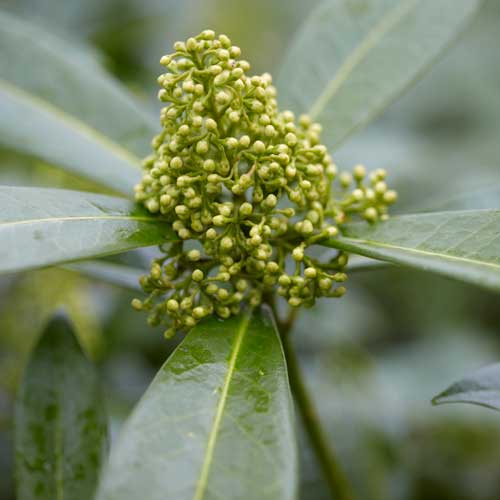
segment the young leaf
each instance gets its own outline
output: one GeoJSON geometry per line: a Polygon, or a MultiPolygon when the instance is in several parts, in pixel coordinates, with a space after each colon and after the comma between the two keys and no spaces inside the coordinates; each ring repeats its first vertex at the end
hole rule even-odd
{"type": "Polygon", "coordinates": [[[500,410],[500,363],[496,363],[482,368],[461,380],[453,384],[447,389],[434,398],[432,402],[436,405],[448,403],[468,403],[486,407],[491,409],[500,410]]]}
{"type": "Polygon", "coordinates": [[[0,115],[0,142],[5,146],[36,156],[99,182],[105,186],[129,194],[133,185],[140,177],[139,158],[148,153],[150,140],[157,131],[156,120],[147,114],[121,86],[103,71],[97,62],[84,50],[56,37],[50,33],[5,13],[0,13],[0,115]]]}
{"type": "Polygon", "coordinates": [[[353,0],[329,0],[319,5],[312,13],[301,29],[288,53],[278,81],[278,94],[281,106],[299,113],[308,113],[323,125],[323,141],[331,147],[336,147],[356,130],[374,118],[423,73],[449,44],[480,5],[480,0],[368,0],[361,2],[353,0]]]}
{"type": "Polygon", "coordinates": [[[97,500],[135,500],[142,498],[157,500],[172,498],[179,500],[238,499],[281,500],[294,498],[296,490],[296,453],[292,405],[285,363],[278,333],[269,314],[265,312],[252,314],[246,313],[224,321],[212,318],[206,320],[192,330],[162,368],[125,425],[121,437],[113,450],[97,494],[97,500]]]}
{"type": "Polygon", "coordinates": [[[119,198],[75,191],[52,189],[11,187],[3,186],[0,190],[0,273],[24,270],[93,257],[123,252],[135,248],[158,244],[173,236],[170,226],[129,201],[119,198]]]}
{"type": "Polygon", "coordinates": [[[15,435],[17,500],[64,500],[89,500],[95,491],[101,462],[107,449],[107,419],[103,404],[98,373],[81,351],[73,332],[72,326],[63,315],[54,317],[46,327],[27,367],[17,400],[15,415],[15,435]]]}
{"type": "Polygon", "coordinates": [[[473,210],[471,211],[442,212],[391,217],[388,221],[371,226],[365,223],[350,224],[344,231],[344,237],[330,240],[326,245],[372,258],[416,268],[472,283],[494,290],[500,291],[500,210],[473,210]]]}

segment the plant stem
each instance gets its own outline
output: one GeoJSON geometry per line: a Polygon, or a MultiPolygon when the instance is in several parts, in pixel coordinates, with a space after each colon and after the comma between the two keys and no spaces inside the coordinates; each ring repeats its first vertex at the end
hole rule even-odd
{"type": "Polygon", "coordinates": [[[335,500],[354,500],[355,497],[349,482],[340,465],[337,461],[331,449],[328,445],[328,441],[303,379],[298,360],[291,344],[290,335],[283,335],[283,344],[291,387],[293,393],[309,439],[316,455],[331,494],[331,498],[335,500]]]}

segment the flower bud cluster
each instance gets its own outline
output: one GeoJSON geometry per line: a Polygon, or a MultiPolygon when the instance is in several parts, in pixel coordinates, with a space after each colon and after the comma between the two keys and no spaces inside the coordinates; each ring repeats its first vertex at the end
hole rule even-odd
{"type": "Polygon", "coordinates": [[[168,70],[157,79],[161,88],[157,97],[166,105],[161,111],[162,132],[151,141],[154,153],[144,160],[144,176],[135,189],[136,199],[150,211],[171,222],[180,240],[171,244],[162,257],[152,262],[150,275],[142,278],[141,285],[149,295],[145,301],[133,300],[134,308],[149,311],[150,324],[167,323],[166,336],[188,329],[205,316],[214,313],[223,318],[239,312],[242,303],[258,306],[267,295],[276,291],[293,307],[313,305],[317,297],[338,297],[343,294],[347,256],[341,252],[330,262],[322,262],[308,255],[307,249],[316,243],[338,236],[343,224],[357,217],[372,223],[387,217],[387,207],[396,200],[396,193],[386,187],[386,172],[378,169],[367,179],[364,167],[357,165],[352,173],[339,173],[325,146],[320,143],[321,126],[304,114],[297,120],[291,111],[278,111],[275,88],[270,75],[249,76],[250,63],[240,58],[241,49],[232,44],[228,37],[206,30],[199,35],[174,45],[175,53],[163,57],[160,61],[168,70]]]}

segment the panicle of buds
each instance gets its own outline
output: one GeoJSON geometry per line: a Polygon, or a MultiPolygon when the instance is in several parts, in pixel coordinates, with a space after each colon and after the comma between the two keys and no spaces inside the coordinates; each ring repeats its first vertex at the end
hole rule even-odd
{"type": "Polygon", "coordinates": [[[249,76],[250,63],[240,58],[241,50],[225,36],[206,30],[197,36],[174,44],[175,53],[163,56],[160,62],[168,70],[157,79],[161,88],[157,96],[165,105],[161,111],[162,132],[152,140],[153,154],[144,160],[142,182],[135,187],[135,198],[150,211],[171,222],[180,240],[163,249],[164,255],[152,262],[150,274],[142,278],[141,285],[148,296],[145,301],[133,300],[134,308],[148,311],[150,324],[167,324],[166,336],[191,328],[204,316],[215,313],[222,319],[238,313],[245,302],[255,307],[274,290],[293,307],[313,305],[317,297],[339,297],[345,293],[347,255],[341,252],[328,262],[322,262],[306,252],[313,245],[341,234],[343,225],[357,217],[372,223],[387,218],[387,207],[396,201],[396,192],[387,188],[385,170],[378,169],[368,177],[363,166],[357,165],[352,172],[339,172],[325,146],[320,143],[321,126],[304,114],[297,119],[291,111],[279,112],[270,74],[249,76]]]}

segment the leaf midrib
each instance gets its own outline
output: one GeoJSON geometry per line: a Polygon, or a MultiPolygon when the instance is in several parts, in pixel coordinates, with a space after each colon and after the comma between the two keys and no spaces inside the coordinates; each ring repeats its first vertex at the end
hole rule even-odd
{"type": "MultiPolygon", "coordinates": [[[[419,255],[423,255],[464,262],[478,266],[491,267],[500,272],[500,264],[478,260],[474,260],[466,257],[456,256],[445,253],[440,253],[431,251],[391,244],[368,240],[346,237],[339,240],[340,243],[345,242],[347,243],[352,242],[355,244],[365,245],[390,249],[399,250],[419,255]]],[[[335,246],[336,242],[332,242],[332,246],[335,246]]]]}
{"type": "Polygon", "coordinates": [[[59,408],[56,413],[56,419],[55,423],[56,427],[55,432],[55,449],[56,471],[56,475],[55,479],[57,500],[64,500],[64,450],[62,430],[62,425],[60,413],[60,395],[58,390],[56,396],[57,401],[56,403],[59,408]]]}
{"type": "Polygon", "coordinates": [[[250,320],[251,312],[247,312],[243,317],[238,329],[233,345],[228,364],[228,369],[224,381],[220,398],[217,407],[212,426],[209,436],[201,470],[193,500],[202,500],[206,492],[210,470],[212,464],[216,444],[227,400],[230,385],[234,375],[237,359],[240,352],[244,337],[248,329],[248,325],[250,320]]]}
{"type": "Polygon", "coordinates": [[[158,222],[158,220],[151,217],[143,216],[114,215],[116,216],[75,216],[57,217],[53,217],[34,219],[29,219],[17,221],[0,222],[0,229],[10,226],[56,222],[82,221],[91,220],[125,220],[147,222],[158,222]]]}
{"type": "Polygon", "coordinates": [[[409,0],[408,2],[404,2],[394,8],[388,13],[382,17],[380,21],[368,33],[345,60],[338,70],[335,76],[329,83],[311,106],[309,113],[312,119],[317,118],[329,100],[333,98],[358,64],[362,62],[368,54],[382,39],[387,32],[388,32],[416,6],[418,0],[409,0]]]}
{"type": "Polygon", "coordinates": [[[41,109],[54,116],[65,123],[67,127],[88,138],[97,142],[107,149],[113,154],[124,160],[135,168],[139,169],[141,160],[130,152],[100,133],[95,129],[90,127],[83,122],[63,111],[52,104],[11,84],[4,79],[0,79],[0,89],[3,88],[8,95],[9,93],[20,100],[30,103],[33,107],[41,109]]]}

